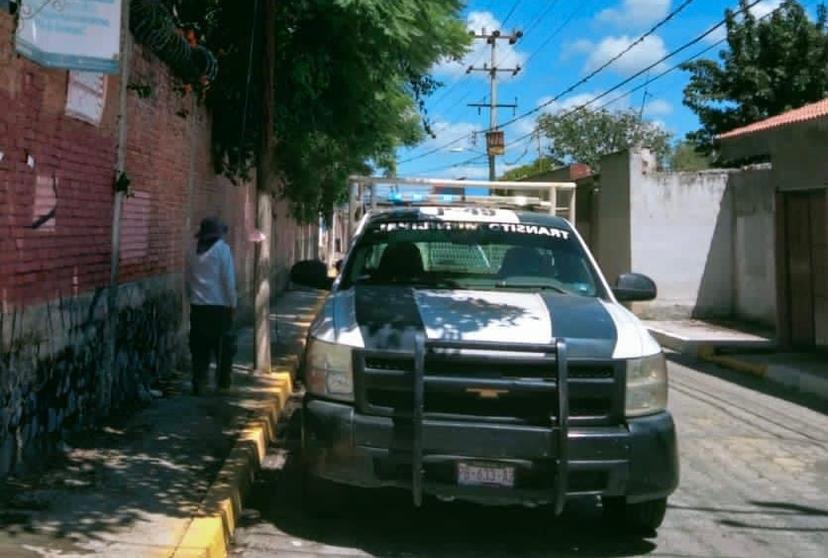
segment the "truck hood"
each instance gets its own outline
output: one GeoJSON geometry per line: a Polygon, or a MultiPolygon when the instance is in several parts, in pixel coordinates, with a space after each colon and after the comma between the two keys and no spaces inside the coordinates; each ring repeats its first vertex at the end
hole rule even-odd
{"type": "Polygon", "coordinates": [[[586,359],[631,358],[657,353],[661,349],[635,316],[617,303],[596,298],[552,293],[475,290],[436,290],[389,286],[358,286],[353,288],[332,293],[311,328],[311,335],[324,341],[340,343],[359,348],[412,351],[416,334],[422,331],[428,339],[440,339],[520,343],[548,343],[559,337],[566,340],[570,357],[586,359]]]}

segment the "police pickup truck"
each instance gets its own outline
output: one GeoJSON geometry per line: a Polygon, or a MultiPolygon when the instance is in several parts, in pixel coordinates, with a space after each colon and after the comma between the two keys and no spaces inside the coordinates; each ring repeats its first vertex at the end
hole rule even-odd
{"type": "Polygon", "coordinates": [[[310,329],[301,375],[306,391],[303,407],[303,449],[311,481],[366,487],[400,487],[411,491],[416,506],[424,494],[489,504],[549,505],[560,514],[567,499],[583,496],[599,497],[606,517],[630,530],[653,533],[663,521],[668,497],[678,485],[679,468],[674,423],[667,409],[667,370],[661,348],[633,314],[619,302],[654,299],[657,289],[651,280],[639,274],[623,274],[611,288],[577,231],[568,220],[547,213],[467,203],[463,204],[403,204],[366,211],[337,278],[331,283],[321,262],[299,262],[291,272],[292,282],[332,290],[310,329]]]}

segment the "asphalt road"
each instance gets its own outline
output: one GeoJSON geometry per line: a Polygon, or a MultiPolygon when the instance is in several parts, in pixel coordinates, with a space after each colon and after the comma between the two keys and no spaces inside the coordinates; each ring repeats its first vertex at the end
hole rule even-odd
{"type": "Polygon", "coordinates": [[[710,374],[698,371],[697,364],[672,362],[670,403],[679,431],[682,473],[681,486],[671,499],[665,522],[655,538],[630,538],[607,530],[600,520],[600,509],[595,501],[573,502],[558,520],[546,509],[489,508],[463,504],[428,501],[423,509],[413,510],[407,492],[348,490],[344,516],[320,520],[303,508],[297,470],[294,465],[295,439],[290,426],[255,484],[232,549],[235,558],[378,556],[468,557],[507,556],[640,556],[703,557],[828,556],[828,416],[805,406],[790,393],[777,397],[740,384],[738,378],[709,367],[710,374]]]}

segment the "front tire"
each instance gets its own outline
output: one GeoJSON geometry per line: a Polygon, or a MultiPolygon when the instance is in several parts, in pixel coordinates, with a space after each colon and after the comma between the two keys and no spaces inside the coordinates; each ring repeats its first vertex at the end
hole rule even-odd
{"type": "Polygon", "coordinates": [[[602,502],[604,517],[614,525],[632,533],[639,535],[652,536],[661,525],[665,516],[667,505],[667,497],[639,503],[628,503],[624,497],[604,497],[602,502]]]}
{"type": "Polygon", "coordinates": [[[304,471],[303,486],[303,500],[304,506],[308,513],[312,516],[320,518],[335,518],[341,516],[344,510],[344,487],[338,484],[315,476],[308,471],[304,471]]]}

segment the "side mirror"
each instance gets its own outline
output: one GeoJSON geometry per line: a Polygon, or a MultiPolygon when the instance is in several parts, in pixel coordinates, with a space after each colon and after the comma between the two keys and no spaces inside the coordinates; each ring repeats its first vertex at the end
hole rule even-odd
{"type": "Polygon", "coordinates": [[[291,268],[290,275],[290,281],[295,284],[316,289],[327,290],[331,288],[333,281],[328,275],[327,267],[322,261],[316,260],[305,260],[297,263],[291,268]]]}
{"type": "Polygon", "coordinates": [[[655,299],[657,295],[657,288],[655,282],[647,276],[636,273],[626,273],[619,276],[612,290],[616,298],[620,302],[647,301],[655,299]]]}

